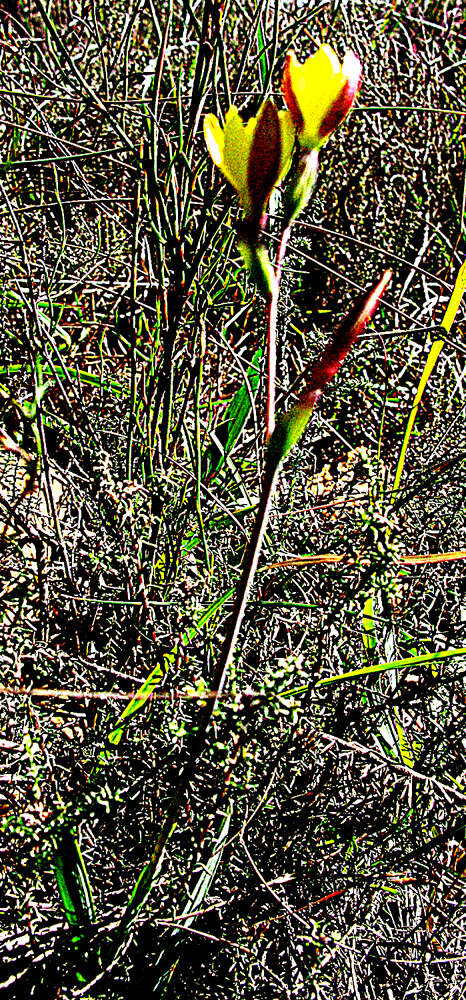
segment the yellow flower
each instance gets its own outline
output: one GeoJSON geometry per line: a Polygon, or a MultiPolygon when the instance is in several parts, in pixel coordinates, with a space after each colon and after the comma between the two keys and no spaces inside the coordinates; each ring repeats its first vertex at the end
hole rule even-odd
{"type": "Polygon", "coordinates": [[[359,59],[352,52],[346,53],[342,66],[332,48],[325,44],[302,65],[297,61],[294,52],[290,51],[287,56],[282,82],[282,91],[292,117],[301,147],[307,150],[319,149],[329,135],[340,123],[351,108],[359,87],[362,69],[359,59]]]}
{"type": "Polygon", "coordinates": [[[295,133],[291,116],[288,111],[277,111],[273,101],[267,100],[257,116],[244,123],[236,107],[232,106],[227,113],[223,129],[214,114],[207,115],[204,120],[204,136],[210,154],[213,160],[236,190],[247,219],[261,219],[273,189],[285,174],[289,165],[295,138],[295,133]]]}

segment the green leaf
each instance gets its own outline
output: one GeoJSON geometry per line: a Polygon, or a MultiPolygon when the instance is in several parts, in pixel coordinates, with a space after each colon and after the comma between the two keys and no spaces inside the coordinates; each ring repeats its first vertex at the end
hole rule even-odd
{"type": "MultiPolygon", "coordinates": [[[[44,364],[42,368],[42,374],[48,376],[55,376],[59,379],[67,377],[71,379],[78,380],[82,383],[95,386],[102,390],[108,391],[120,396],[128,393],[128,389],[120,383],[114,380],[108,380],[85,370],[67,366],[55,365],[53,371],[49,364],[44,364]]],[[[0,367],[0,377],[15,374],[23,370],[31,372],[31,365],[16,364],[5,367],[0,367]]]]}
{"type": "MultiPolygon", "coordinates": [[[[68,923],[73,928],[87,928],[95,921],[95,910],[87,871],[76,837],[68,830],[64,829],[60,835],[53,862],[56,879],[68,923]]],[[[82,933],[73,938],[74,944],[81,940],[82,933]]]]}
{"type": "MultiPolygon", "coordinates": [[[[176,661],[180,645],[187,646],[194,637],[234,593],[234,589],[230,589],[207,608],[195,623],[182,634],[180,642],[175,645],[170,652],[163,655],[162,662],[154,668],[139,689],[136,695],[129,703],[121,714],[117,722],[108,737],[108,741],[114,746],[118,745],[131,718],[142,709],[152,694],[162,683],[170,666],[176,661]]],[[[103,762],[107,759],[104,751],[103,762]]]]}
{"type": "Polygon", "coordinates": [[[207,473],[211,479],[222,467],[240,435],[246,422],[252,407],[252,401],[257,394],[260,378],[259,365],[262,354],[262,348],[257,349],[245,375],[244,383],[237,391],[226,408],[224,419],[215,432],[220,444],[225,441],[223,454],[219,452],[218,446],[213,442],[206,450],[204,460],[207,464],[207,473]]]}
{"type": "Polygon", "coordinates": [[[153,992],[161,996],[165,993],[165,990],[172,978],[179,960],[182,943],[183,932],[193,924],[200,909],[204,906],[219,866],[229,833],[231,817],[231,808],[229,804],[226,814],[222,819],[218,835],[214,841],[212,853],[206,864],[202,865],[202,870],[176,925],[171,930],[168,940],[155,959],[154,966],[159,971],[159,976],[153,992]]]}
{"type": "Polygon", "coordinates": [[[256,40],[258,55],[259,77],[262,90],[265,90],[268,78],[268,66],[266,54],[266,46],[261,19],[259,18],[256,31],[256,40]]]}

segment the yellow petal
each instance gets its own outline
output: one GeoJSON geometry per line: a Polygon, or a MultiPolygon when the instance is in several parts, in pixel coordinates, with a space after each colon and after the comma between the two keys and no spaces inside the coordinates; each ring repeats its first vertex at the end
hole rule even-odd
{"type": "Polygon", "coordinates": [[[216,116],[212,114],[205,115],[203,126],[204,136],[208,150],[212,159],[217,166],[221,167],[223,161],[224,139],[224,133],[216,116]]]}
{"type": "Polygon", "coordinates": [[[270,190],[284,175],[289,166],[295,138],[295,131],[289,111],[278,112],[274,109],[275,119],[279,124],[279,137],[276,133],[276,142],[280,144],[269,150],[262,134],[266,128],[264,117],[266,111],[270,115],[270,102],[265,102],[257,116],[244,123],[236,107],[232,106],[227,112],[223,129],[214,114],[206,114],[203,127],[206,144],[212,159],[235,189],[247,217],[251,217],[254,212],[262,213],[270,195],[270,190]],[[251,172],[258,184],[251,184],[251,172]],[[254,165],[259,173],[254,176],[254,165]],[[277,164],[274,170],[272,160],[277,164]],[[268,179],[268,173],[274,174],[268,179]]]}
{"type": "Polygon", "coordinates": [[[257,119],[252,118],[245,124],[239,114],[237,108],[233,106],[228,111],[225,122],[224,163],[225,171],[239,194],[242,205],[247,212],[250,208],[250,201],[247,182],[247,176],[249,157],[255,130],[257,119]]]}
{"type": "Polygon", "coordinates": [[[314,56],[309,58],[302,67],[298,67],[299,71],[296,75],[296,88],[295,93],[304,121],[304,127],[302,135],[302,143],[316,148],[320,143],[319,130],[321,122],[339,94],[345,82],[338,58],[329,46],[322,46],[314,56]]]}
{"type": "Polygon", "coordinates": [[[296,138],[296,134],[295,129],[291,115],[289,111],[280,111],[279,114],[281,141],[281,158],[279,180],[280,181],[286,173],[290,164],[291,157],[296,138]]]}
{"type": "MultiPolygon", "coordinates": [[[[241,154],[242,144],[242,134],[244,127],[236,107],[232,106],[227,113],[223,130],[215,115],[209,114],[205,116],[203,130],[207,147],[213,161],[221,170],[225,177],[237,191],[243,203],[244,197],[244,181],[238,161],[241,154]],[[226,145],[229,149],[226,154],[226,145]]],[[[243,172],[247,171],[247,160],[243,172]]]]}
{"type": "Polygon", "coordinates": [[[339,73],[341,70],[340,62],[338,56],[329,44],[323,44],[319,49],[313,58],[317,65],[322,64],[322,68],[325,59],[327,66],[331,71],[332,74],[339,73]]]}
{"type": "Polygon", "coordinates": [[[327,137],[345,116],[351,106],[358,88],[361,72],[360,61],[351,53],[347,53],[342,67],[334,50],[329,45],[322,45],[314,55],[308,58],[303,65],[298,62],[293,52],[288,54],[282,85],[283,92],[299,135],[301,145],[308,150],[320,148],[327,137]]]}

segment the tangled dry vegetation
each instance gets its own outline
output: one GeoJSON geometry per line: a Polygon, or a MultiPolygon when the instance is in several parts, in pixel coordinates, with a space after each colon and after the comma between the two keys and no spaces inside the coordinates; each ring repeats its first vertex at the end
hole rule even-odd
{"type": "Polygon", "coordinates": [[[465,996],[465,609],[462,586],[464,538],[464,352],[460,308],[423,392],[403,465],[398,460],[413,399],[464,258],[464,45],[459,2],[267,3],[202,0],[51,0],[7,0],[0,13],[1,276],[0,281],[0,523],[2,900],[0,904],[3,996],[125,998],[131,996],[266,998],[459,998],[465,996]],[[263,304],[244,273],[235,243],[233,198],[210,163],[202,139],[202,114],[237,104],[246,115],[255,113],[266,89],[276,92],[284,55],[290,47],[306,57],[322,39],[358,53],[365,70],[358,106],[323,151],[316,193],[293,234],[284,272],[279,337],[279,408],[360,289],[389,266],[395,275],[373,326],[362,338],[322,401],[311,427],[283,467],[265,546],[231,674],[182,806],[162,867],[126,934],[121,915],[151,853],[210,682],[258,493],[263,452],[263,304]],[[150,674],[157,682],[118,730],[121,713],[150,674]]]}

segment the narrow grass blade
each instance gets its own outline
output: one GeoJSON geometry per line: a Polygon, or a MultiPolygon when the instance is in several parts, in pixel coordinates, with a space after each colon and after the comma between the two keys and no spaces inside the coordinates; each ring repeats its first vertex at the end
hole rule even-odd
{"type": "Polygon", "coordinates": [[[231,808],[229,805],[226,814],[222,820],[218,835],[214,842],[211,856],[205,865],[181,914],[177,921],[177,926],[173,927],[168,940],[156,959],[154,965],[161,972],[154,988],[153,996],[163,996],[166,988],[172,978],[179,960],[182,943],[183,932],[193,924],[199,911],[203,908],[218,869],[229,833],[231,817],[231,808]]]}
{"type": "Polygon", "coordinates": [[[204,462],[206,466],[207,475],[211,479],[219,472],[233,448],[241,433],[251,410],[258,389],[260,378],[259,365],[262,354],[262,349],[257,349],[246,373],[245,382],[237,391],[227,407],[224,419],[216,431],[216,437],[220,443],[225,442],[223,454],[219,454],[219,449],[216,444],[211,444],[205,452],[204,462]]]}
{"type": "Polygon", "coordinates": [[[422,664],[429,664],[432,670],[432,664],[457,656],[466,656],[466,647],[462,647],[445,651],[415,656],[389,662],[383,662],[327,677],[319,680],[282,691],[280,696],[293,697],[307,692],[312,687],[320,687],[344,681],[392,670],[397,670],[422,664]]]}
{"type": "MultiPolygon", "coordinates": [[[[38,301],[37,306],[37,314],[41,322],[54,341],[57,338],[62,340],[67,347],[71,347],[71,338],[69,332],[54,319],[51,318],[40,306],[44,304],[38,301]]],[[[7,305],[11,304],[15,307],[26,311],[26,306],[23,298],[11,289],[7,289],[4,299],[7,305]]],[[[48,303],[45,303],[48,309],[48,303]]]]}
{"type": "Polygon", "coordinates": [[[331,676],[317,681],[316,687],[323,686],[354,678],[382,672],[389,670],[397,670],[402,669],[420,664],[429,664],[453,657],[460,656],[466,656],[466,647],[459,648],[441,652],[423,654],[398,660],[367,666],[363,668],[331,676]]]}
{"type": "Polygon", "coordinates": [[[402,477],[406,455],[412,433],[418,410],[422,397],[428,381],[437,361],[444,344],[444,340],[436,340],[432,345],[424,368],[409,415],[395,473],[391,496],[392,504],[396,499],[400,482],[402,477]]]}
{"type": "Polygon", "coordinates": [[[157,666],[149,675],[143,683],[135,696],[125,708],[108,737],[108,741],[115,746],[119,743],[130,721],[144,706],[151,695],[162,683],[170,666],[175,662],[181,645],[185,646],[189,644],[194,637],[234,594],[234,589],[231,589],[210,605],[193,626],[189,627],[183,634],[179,643],[177,643],[169,653],[164,654],[162,664],[157,666]]]}
{"type": "Polygon", "coordinates": [[[214,843],[214,848],[211,856],[205,865],[201,874],[194,888],[191,898],[187,903],[182,913],[182,921],[181,926],[174,931],[175,934],[180,934],[183,928],[190,927],[194,922],[197,912],[203,905],[207,897],[214,878],[221,860],[224,848],[227,840],[230,827],[231,817],[231,810],[229,806],[226,816],[223,818],[217,838],[214,843]]]}
{"type": "Polygon", "coordinates": [[[261,18],[258,19],[256,33],[256,41],[258,56],[258,60],[260,84],[262,90],[265,91],[267,84],[269,73],[266,52],[266,46],[262,24],[261,18]]]}
{"type": "Polygon", "coordinates": [[[459,269],[454,288],[441,325],[442,329],[449,333],[454,322],[458,311],[461,304],[462,298],[466,289],[466,260],[459,269]]]}
{"type": "MultiPolygon", "coordinates": [[[[53,853],[51,861],[67,921],[73,932],[72,942],[77,952],[95,918],[94,906],[86,867],[75,835],[64,826],[53,839],[53,853]]],[[[23,738],[23,744],[29,763],[33,795],[37,802],[42,800],[40,769],[36,759],[38,745],[27,730],[23,738]]]]}
{"type": "Polygon", "coordinates": [[[76,945],[82,938],[85,931],[95,921],[95,910],[88,876],[85,864],[76,838],[70,831],[65,829],[61,832],[53,862],[56,880],[68,923],[75,932],[73,941],[76,945]]]}
{"type": "MultiPolygon", "coordinates": [[[[49,377],[56,375],[59,379],[67,376],[72,379],[77,380],[84,384],[95,386],[119,396],[129,393],[129,388],[114,380],[108,380],[102,379],[100,375],[95,375],[82,369],[59,365],[54,365],[53,369],[49,364],[45,363],[42,367],[42,375],[49,377]]],[[[13,375],[23,371],[31,371],[31,366],[27,365],[16,364],[5,367],[0,367],[0,377],[7,375],[13,375]]]]}
{"type": "MultiPolygon", "coordinates": [[[[432,344],[409,415],[397,465],[391,496],[391,504],[396,499],[403,472],[407,451],[421,400],[428,381],[444,345],[444,340],[437,339],[432,344]]],[[[449,332],[458,310],[466,287],[466,261],[459,270],[455,286],[445,313],[441,326],[445,331],[449,332]]]]}
{"type": "Polygon", "coordinates": [[[415,765],[415,760],[403,726],[400,719],[398,711],[395,706],[394,712],[395,724],[398,740],[398,744],[402,762],[409,768],[414,769],[415,765]]]}
{"type": "Polygon", "coordinates": [[[364,648],[368,651],[372,650],[376,647],[375,626],[374,618],[373,595],[370,595],[366,600],[364,607],[362,624],[363,636],[363,642],[364,648]]]}

